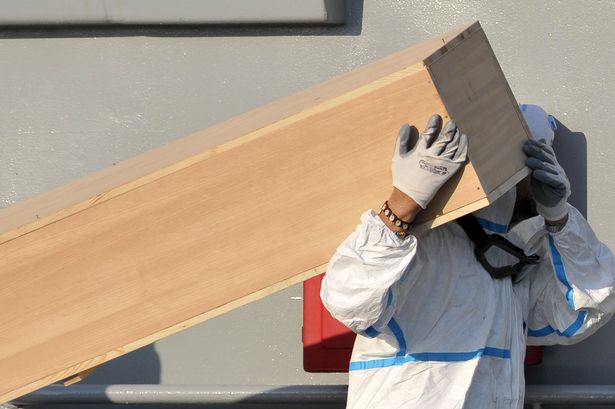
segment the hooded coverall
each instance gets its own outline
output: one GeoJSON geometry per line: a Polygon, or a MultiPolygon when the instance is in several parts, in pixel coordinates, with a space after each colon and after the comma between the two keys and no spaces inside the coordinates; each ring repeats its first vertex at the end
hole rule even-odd
{"type": "MultiPolygon", "coordinates": [[[[473,244],[460,226],[452,222],[431,230],[421,236],[399,239],[371,209],[362,215],[360,225],[338,248],[331,260],[321,290],[322,301],[332,315],[358,334],[349,367],[348,408],[431,408],[522,408],[524,399],[524,357],[526,345],[572,344],[585,338],[606,323],[615,309],[615,263],[612,252],[597,239],[590,226],[575,208],[568,204],[568,222],[558,233],[547,233],[542,216],[532,217],[508,229],[516,195],[514,188],[488,207],[474,213],[486,231],[499,233],[521,248],[529,246],[542,258],[541,264],[526,266],[522,274],[514,279],[493,279],[475,258],[473,244]]],[[[507,253],[494,254],[494,264],[504,265],[511,262],[507,253]]]]}

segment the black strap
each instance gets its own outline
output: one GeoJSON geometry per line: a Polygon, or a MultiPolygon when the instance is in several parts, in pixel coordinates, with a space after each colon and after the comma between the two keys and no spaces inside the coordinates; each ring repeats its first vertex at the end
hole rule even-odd
{"type": "Polygon", "coordinates": [[[468,214],[457,219],[457,223],[462,227],[465,232],[475,245],[474,252],[477,259],[483,267],[493,278],[500,279],[510,277],[520,272],[523,267],[530,264],[536,264],[540,262],[540,257],[536,254],[528,256],[518,247],[503,237],[497,234],[487,234],[478,221],[472,214],[468,214]],[[519,260],[516,264],[502,267],[495,267],[490,264],[485,255],[488,249],[493,246],[497,247],[507,252],[519,260]]]}
{"type": "Polygon", "coordinates": [[[457,219],[457,223],[461,226],[466,234],[474,243],[476,247],[482,247],[488,240],[488,236],[474,215],[468,214],[457,219]]]}

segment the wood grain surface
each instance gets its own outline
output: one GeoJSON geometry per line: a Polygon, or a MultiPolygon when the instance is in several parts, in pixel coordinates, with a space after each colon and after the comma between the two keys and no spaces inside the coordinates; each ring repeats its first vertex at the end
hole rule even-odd
{"type": "Polygon", "coordinates": [[[254,131],[274,126],[280,121],[305,116],[308,110],[321,110],[328,104],[337,102],[338,97],[364,87],[370,88],[382,81],[389,75],[397,73],[437,53],[442,46],[480,27],[477,22],[467,27],[459,28],[406,49],[299,92],[205,129],[201,131],[117,164],[111,167],[11,206],[0,210],[0,243],[7,241],[105,201],[204,159],[242,142],[244,136],[257,137],[254,131]]]}
{"type": "Polygon", "coordinates": [[[432,112],[444,110],[426,71],[419,68],[378,83],[373,89],[317,113],[287,123],[225,151],[132,190],[0,245],[2,288],[0,292],[0,331],[3,335],[0,351],[0,385],[3,401],[14,397],[11,392],[25,385],[40,386],[56,378],[69,376],[65,369],[79,367],[86,360],[93,365],[125,351],[125,345],[147,338],[151,343],[162,330],[324,264],[338,243],[354,229],[361,211],[378,205],[390,193],[390,159],[399,123],[412,119],[424,125],[432,112]]]}

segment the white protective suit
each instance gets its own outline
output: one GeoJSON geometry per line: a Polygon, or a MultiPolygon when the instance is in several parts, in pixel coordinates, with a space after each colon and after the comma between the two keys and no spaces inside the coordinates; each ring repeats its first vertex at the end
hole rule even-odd
{"type": "MultiPolygon", "coordinates": [[[[362,215],[360,225],[338,248],[331,260],[321,290],[322,301],[331,314],[358,334],[349,369],[348,409],[375,408],[473,408],[522,408],[524,397],[524,358],[526,345],[571,344],[584,339],[606,323],[615,309],[615,261],[610,250],[596,238],[591,228],[579,212],[569,204],[569,221],[559,233],[547,233],[542,216],[527,219],[508,230],[516,195],[513,189],[488,207],[474,213],[486,231],[499,233],[521,248],[531,247],[543,259],[539,265],[526,266],[518,279],[492,279],[474,256],[473,244],[459,225],[452,221],[420,236],[398,239],[371,209],[362,215]]],[[[500,252],[497,265],[510,264],[509,255],[500,252]]]]}

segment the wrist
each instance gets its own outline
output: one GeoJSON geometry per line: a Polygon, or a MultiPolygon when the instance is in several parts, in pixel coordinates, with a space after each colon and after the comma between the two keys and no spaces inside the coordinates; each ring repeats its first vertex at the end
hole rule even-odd
{"type": "Polygon", "coordinates": [[[557,233],[562,230],[565,226],[568,220],[568,216],[567,213],[564,217],[558,220],[549,220],[545,219],[545,227],[548,232],[553,233],[557,233]]]}
{"type": "Polygon", "coordinates": [[[412,222],[420,211],[422,210],[421,206],[417,203],[410,197],[398,189],[394,187],[392,192],[388,199],[389,208],[401,219],[407,222],[412,222]]]}
{"type": "MultiPolygon", "coordinates": [[[[397,189],[395,187],[387,201],[388,207],[393,214],[400,220],[407,224],[411,224],[422,209],[414,200],[397,189]]],[[[394,232],[406,231],[401,226],[397,226],[393,221],[382,212],[378,214],[381,219],[390,230],[394,232]]]]}

